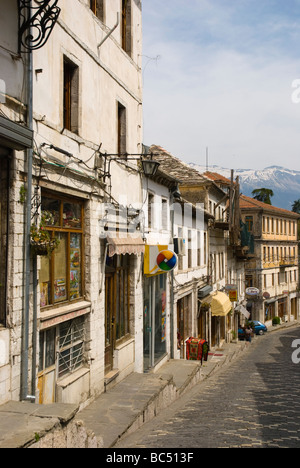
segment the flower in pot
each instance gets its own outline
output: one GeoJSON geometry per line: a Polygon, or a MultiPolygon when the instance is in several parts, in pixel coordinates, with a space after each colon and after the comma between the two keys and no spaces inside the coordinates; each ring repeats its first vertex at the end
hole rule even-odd
{"type": "Polygon", "coordinates": [[[47,226],[53,225],[54,218],[51,212],[47,211],[42,212],[41,220],[39,226],[34,223],[31,226],[30,235],[31,233],[31,246],[32,252],[36,255],[44,256],[51,255],[53,251],[57,248],[60,242],[59,239],[51,237],[51,233],[46,229],[46,225],[47,226]]]}

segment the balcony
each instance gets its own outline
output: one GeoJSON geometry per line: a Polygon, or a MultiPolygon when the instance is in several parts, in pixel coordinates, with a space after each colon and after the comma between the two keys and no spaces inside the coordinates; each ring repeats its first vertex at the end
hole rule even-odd
{"type": "Polygon", "coordinates": [[[229,222],[221,220],[215,220],[214,224],[214,228],[219,229],[226,231],[229,231],[229,222]]]}
{"type": "Polygon", "coordinates": [[[298,262],[296,258],[294,257],[285,257],[287,258],[280,259],[279,264],[280,268],[284,268],[282,269],[289,267],[298,266],[298,262]]]}

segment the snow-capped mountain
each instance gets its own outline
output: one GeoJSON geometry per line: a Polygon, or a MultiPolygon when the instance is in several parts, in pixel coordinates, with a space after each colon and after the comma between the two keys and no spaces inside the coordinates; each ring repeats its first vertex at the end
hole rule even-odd
{"type": "MultiPolygon", "coordinates": [[[[235,170],[234,177],[240,176],[241,189],[242,193],[248,196],[252,196],[252,192],[254,189],[265,188],[273,189],[274,195],[272,199],[272,205],[286,209],[291,210],[294,201],[300,199],[300,171],[291,170],[278,166],[272,166],[261,170],[241,169],[235,170]]],[[[231,170],[218,166],[210,166],[209,171],[218,173],[230,179],[231,175],[231,170]]],[[[190,166],[202,173],[206,172],[206,167],[197,165],[192,163],[190,166]]]]}

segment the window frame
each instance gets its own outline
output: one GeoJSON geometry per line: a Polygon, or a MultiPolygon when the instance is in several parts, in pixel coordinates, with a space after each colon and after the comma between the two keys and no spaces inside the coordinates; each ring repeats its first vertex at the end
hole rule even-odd
{"type": "Polygon", "coordinates": [[[117,101],[117,154],[121,157],[127,158],[127,109],[121,102],[117,101]]]}
{"type": "Polygon", "coordinates": [[[121,5],[121,45],[123,50],[131,57],[132,51],[132,4],[131,0],[122,0],[121,5]]]}
{"type": "Polygon", "coordinates": [[[73,62],[65,54],[63,57],[63,128],[75,134],[79,135],[79,66],[73,62]]]}
{"type": "Polygon", "coordinates": [[[90,8],[93,13],[100,21],[104,23],[105,13],[105,4],[104,0],[90,0],[90,8]]]}
{"type": "Polygon", "coordinates": [[[67,299],[60,302],[55,301],[54,293],[55,289],[55,255],[57,249],[48,257],[49,259],[50,296],[48,300],[49,304],[40,307],[42,311],[54,308],[57,308],[67,304],[72,304],[84,300],[85,296],[85,283],[84,279],[85,267],[84,240],[84,232],[85,228],[84,219],[84,201],[81,200],[74,197],[68,197],[46,191],[42,191],[42,198],[54,199],[52,200],[60,202],[60,226],[45,226],[45,228],[53,237],[58,233],[66,234],[67,239],[66,248],[66,257],[67,261],[66,270],[66,289],[67,299]],[[80,259],[81,264],[79,270],[81,277],[81,291],[78,298],[71,299],[71,234],[80,234],[81,238],[80,247],[81,254],[80,259]],[[75,204],[79,205],[81,214],[81,227],[76,228],[74,227],[63,227],[63,211],[65,203],[75,204]]]}
{"type": "Polygon", "coordinates": [[[78,370],[86,365],[87,320],[85,315],[84,315],[68,320],[56,325],[56,326],[40,331],[39,344],[39,376],[52,369],[56,371],[56,378],[58,381],[68,376],[73,374],[78,370]],[[67,327],[71,332],[71,339],[67,344],[61,343],[64,336],[62,333],[62,327],[67,327]],[[78,327],[78,323],[82,328],[82,332],[81,336],[75,336],[74,332],[78,327]],[[76,352],[75,348],[80,346],[82,351],[80,357],[80,359],[76,358],[76,352]],[[70,351],[70,362],[63,355],[66,351],[70,351]]]}

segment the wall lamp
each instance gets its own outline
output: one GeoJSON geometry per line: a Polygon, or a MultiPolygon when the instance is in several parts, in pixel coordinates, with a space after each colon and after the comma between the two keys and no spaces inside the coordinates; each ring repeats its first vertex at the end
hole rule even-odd
{"type": "Polygon", "coordinates": [[[105,165],[103,177],[105,182],[106,177],[111,177],[110,165],[112,161],[123,163],[125,163],[128,161],[140,161],[143,172],[146,177],[153,177],[155,176],[160,165],[161,164],[153,159],[154,153],[146,154],[148,155],[142,154],[131,154],[127,153],[121,154],[107,154],[99,153],[105,160],[105,165]]]}

